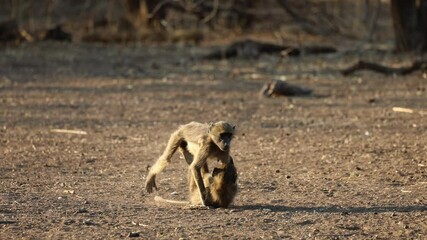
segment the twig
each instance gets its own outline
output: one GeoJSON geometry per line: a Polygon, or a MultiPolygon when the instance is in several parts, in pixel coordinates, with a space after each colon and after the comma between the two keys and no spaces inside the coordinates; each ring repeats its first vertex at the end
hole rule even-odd
{"type": "Polygon", "coordinates": [[[49,131],[56,133],[61,133],[72,134],[85,135],[88,133],[85,131],[80,130],[76,130],[60,129],[52,129],[49,131]]]}
{"type": "Polygon", "coordinates": [[[426,111],[418,110],[418,111],[408,108],[398,107],[394,107],[393,106],[392,111],[396,112],[412,114],[413,113],[417,113],[422,116],[427,115],[427,112],[426,111]]]}
{"type": "Polygon", "coordinates": [[[0,226],[2,224],[13,224],[17,223],[17,221],[3,220],[1,220],[0,222],[0,226]]]}
{"type": "Polygon", "coordinates": [[[214,0],[214,3],[212,11],[210,12],[208,16],[205,17],[202,21],[202,22],[206,24],[207,23],[213,19],[217,13],[218,11],[219,4],[219,0],[214,0]]]}
{"type": "Polygon", "coordinates": [[[391,109],[395,112],[409,113],[413,113],[414,111],[414,110],[407,108],[398,107],[394,107],[391,109]]]}
{"type": "Polygon", "coordinates": [[[359,70],[370,70],[388,75],[405,75],[410,74],[415,71],[425,69],[427,64],[427,61],[419,60],[421,61],[416,61],[412,63],[413,64],[408,67],[404,67],[398,68],[389,67],[374,63],[370,62],[360,61],[353,65],[345,69],[339,71],[346,76],[351,74],[359,70]]]}
{"type": "Polygon", "coordinates": [[[154,17],[161,8],[168,4],[172,2],[178,2],[175,0],[164,0],[162,1],[156,5],[154,9],[153,9],[151,13],[148,14],[148,18],[154,18],[154,17]]]}
{"type": "Polygon", "coordinates": [[[337,51],[335,48],[326,46],[308,46],[301,48],[292,47],[292,46],[279,45],[271,43],[254,41],[249,39],[245,39],[247,40],[236,41],[222,49],[216,49],[212,51],[203,57],[205,59],[209,59],[213,60],[218,59],[227,59],[235,57],[258,57],[259,55],[264,53],[269,54],[278,53],[284,51],[283,53],[287,56],[292,57],[300,56],[302,51],[306,54],[324,54],[333,53],[337,51]]]}

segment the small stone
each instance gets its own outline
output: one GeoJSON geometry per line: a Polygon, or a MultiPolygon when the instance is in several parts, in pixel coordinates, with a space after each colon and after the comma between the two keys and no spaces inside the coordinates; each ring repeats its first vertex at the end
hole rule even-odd
{"type": "Polygon", "coordinates": [[[69,194],[73,194],[76,192],[73,190],[64,190],[63,193],[69,194]]]}
{"type": "Polygon", "coordinates": [[[64,220],[64,225],[70,225],[75,223],[75,220],[70,219],[65,221],[64,220]]]}
{"type": "Polygon", "coordinates": [[[264,224],[265,223],[269,223],[274,222],[274,220],[269,218],[265,219],[263,219],[264,224]]]}
{"type": "Polygon", "coordinates": [[[91,225],[96,225],[95,222],[94,222],[90,219],[85,219],[87,220],[83,220],[83,224],[86,225],[90,226],[91,225]]]}
{"type": "Polygon", "coordinates": [[[87,213],[88,211],[88,210],[84,208],[80,208],[77,212],[78,213],[87,213]]]}

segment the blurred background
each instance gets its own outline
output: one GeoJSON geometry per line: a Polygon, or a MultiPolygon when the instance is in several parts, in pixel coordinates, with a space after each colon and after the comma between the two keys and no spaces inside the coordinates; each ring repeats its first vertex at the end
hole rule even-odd
{"type": "Polygon", "coordinates": [[[406,36],[412,40],[403,39],[399,49],[410,50],[424,48],[424,1],[374,0],[270,0],[263,1],[247,0],[226,1],[222,0],[37,0],[0,0],[0,40],[36,41],[45,38],[48,30],[56,30],[56,34],[62,32],[70,34],[56,38],[74,41],[99,42],[118,42],[122,43],[135,42],[198,44],[219,42],[242,36],[253,36],[259,39],[265,39],[281,42],[289,41],[296,43],[333,39],[336,37],[379,44],[395,44],[397,35],[406,36]],[[16,36],[11,36],[13,31],[16,36]]]}

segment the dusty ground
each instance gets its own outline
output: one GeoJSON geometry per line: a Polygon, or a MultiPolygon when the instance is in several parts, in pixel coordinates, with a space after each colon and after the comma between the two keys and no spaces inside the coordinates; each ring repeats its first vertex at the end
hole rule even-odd
{"type": "MultiPolygon", "coordinates": [[[[263,56],[255,60],[210,61],[194,60],[193,56],[204,49],[143,46],[116,46],[48,43],[0,49],[0,239],[109,239],[128,238],[130,232],[138,232],[141,239],[258,239],[263,238],[284,239],[423,239],[427,234],[427,114],[427,81],[420,72],[404,77],[387,77],[379,74],[363,72],[351,77],[343,77],[332,70],[351,64],[361,56],[365,59],[390,63],[408,63],[411,58],[373,53],[334,55],[281,60],[276,56],[263,56]],[[237,125],[238,131],[232,151],[239,174],[240,191],[231,209],[190,210],[172,206],[157,206],[143,188],[147,166],[155,161],[164,148],[169,134],[179,125],[194,120],[204,122],[227,119],[237,125]],[[257,94],[263,83],[283,77],[294,83],[313,88],[317,94],[313,97],[260,99],[257,94]],[[51,129],[86,130],[87,135],[53,133],[51,129]],[[416,109],[413,114],[392,112],[394,106],[416,109]]],[[[177,155],[164,173],[159,176],[159,195],[170,198],[185,199],[186,165],[177,155]]]]}

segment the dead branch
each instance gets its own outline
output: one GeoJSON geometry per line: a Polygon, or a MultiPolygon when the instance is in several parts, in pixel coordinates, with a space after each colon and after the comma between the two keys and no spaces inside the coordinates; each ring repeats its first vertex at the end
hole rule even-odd
{"type": "Polygon", "coordinates": [[[303,53],[306,54],[322,54],[333,53],[337,51],[335,48],[326,46],[308,46],[300,48],[289,46],[273,44],[273,43],[260,42],[247,39],[248,40],[237,41],[232,43],[226,47],[219,49],[215,49],[202,58],[212,60],[227,59],[235,57],[243,57],[252,58],[257,57],[261,54],[283,53],[284,56],[288,56],[292,57],[299,56],[303,53]]]}
{"type": "Polygon", "coordinates": [[[219,0],[214,0],[214,6],[211,12],[211,13],[202,20],[203,23],[207,23],[213,19],[217,13],[218,12],[219,4],[219,0]]]}
{"type": "Polygon", "coordinates": [[[397,68],[389,67],[374,63],[370,62],[360,61],[353,65],[345,69],[339,71],[345,76],[352,74],[357,71],[362,70],[369,70],[377,72],[388,75],[406,75],[418,70],[425,70],[427,66],[427,61],[420,60],[418,61],[414,61],[410,66],[397,68]]]}

